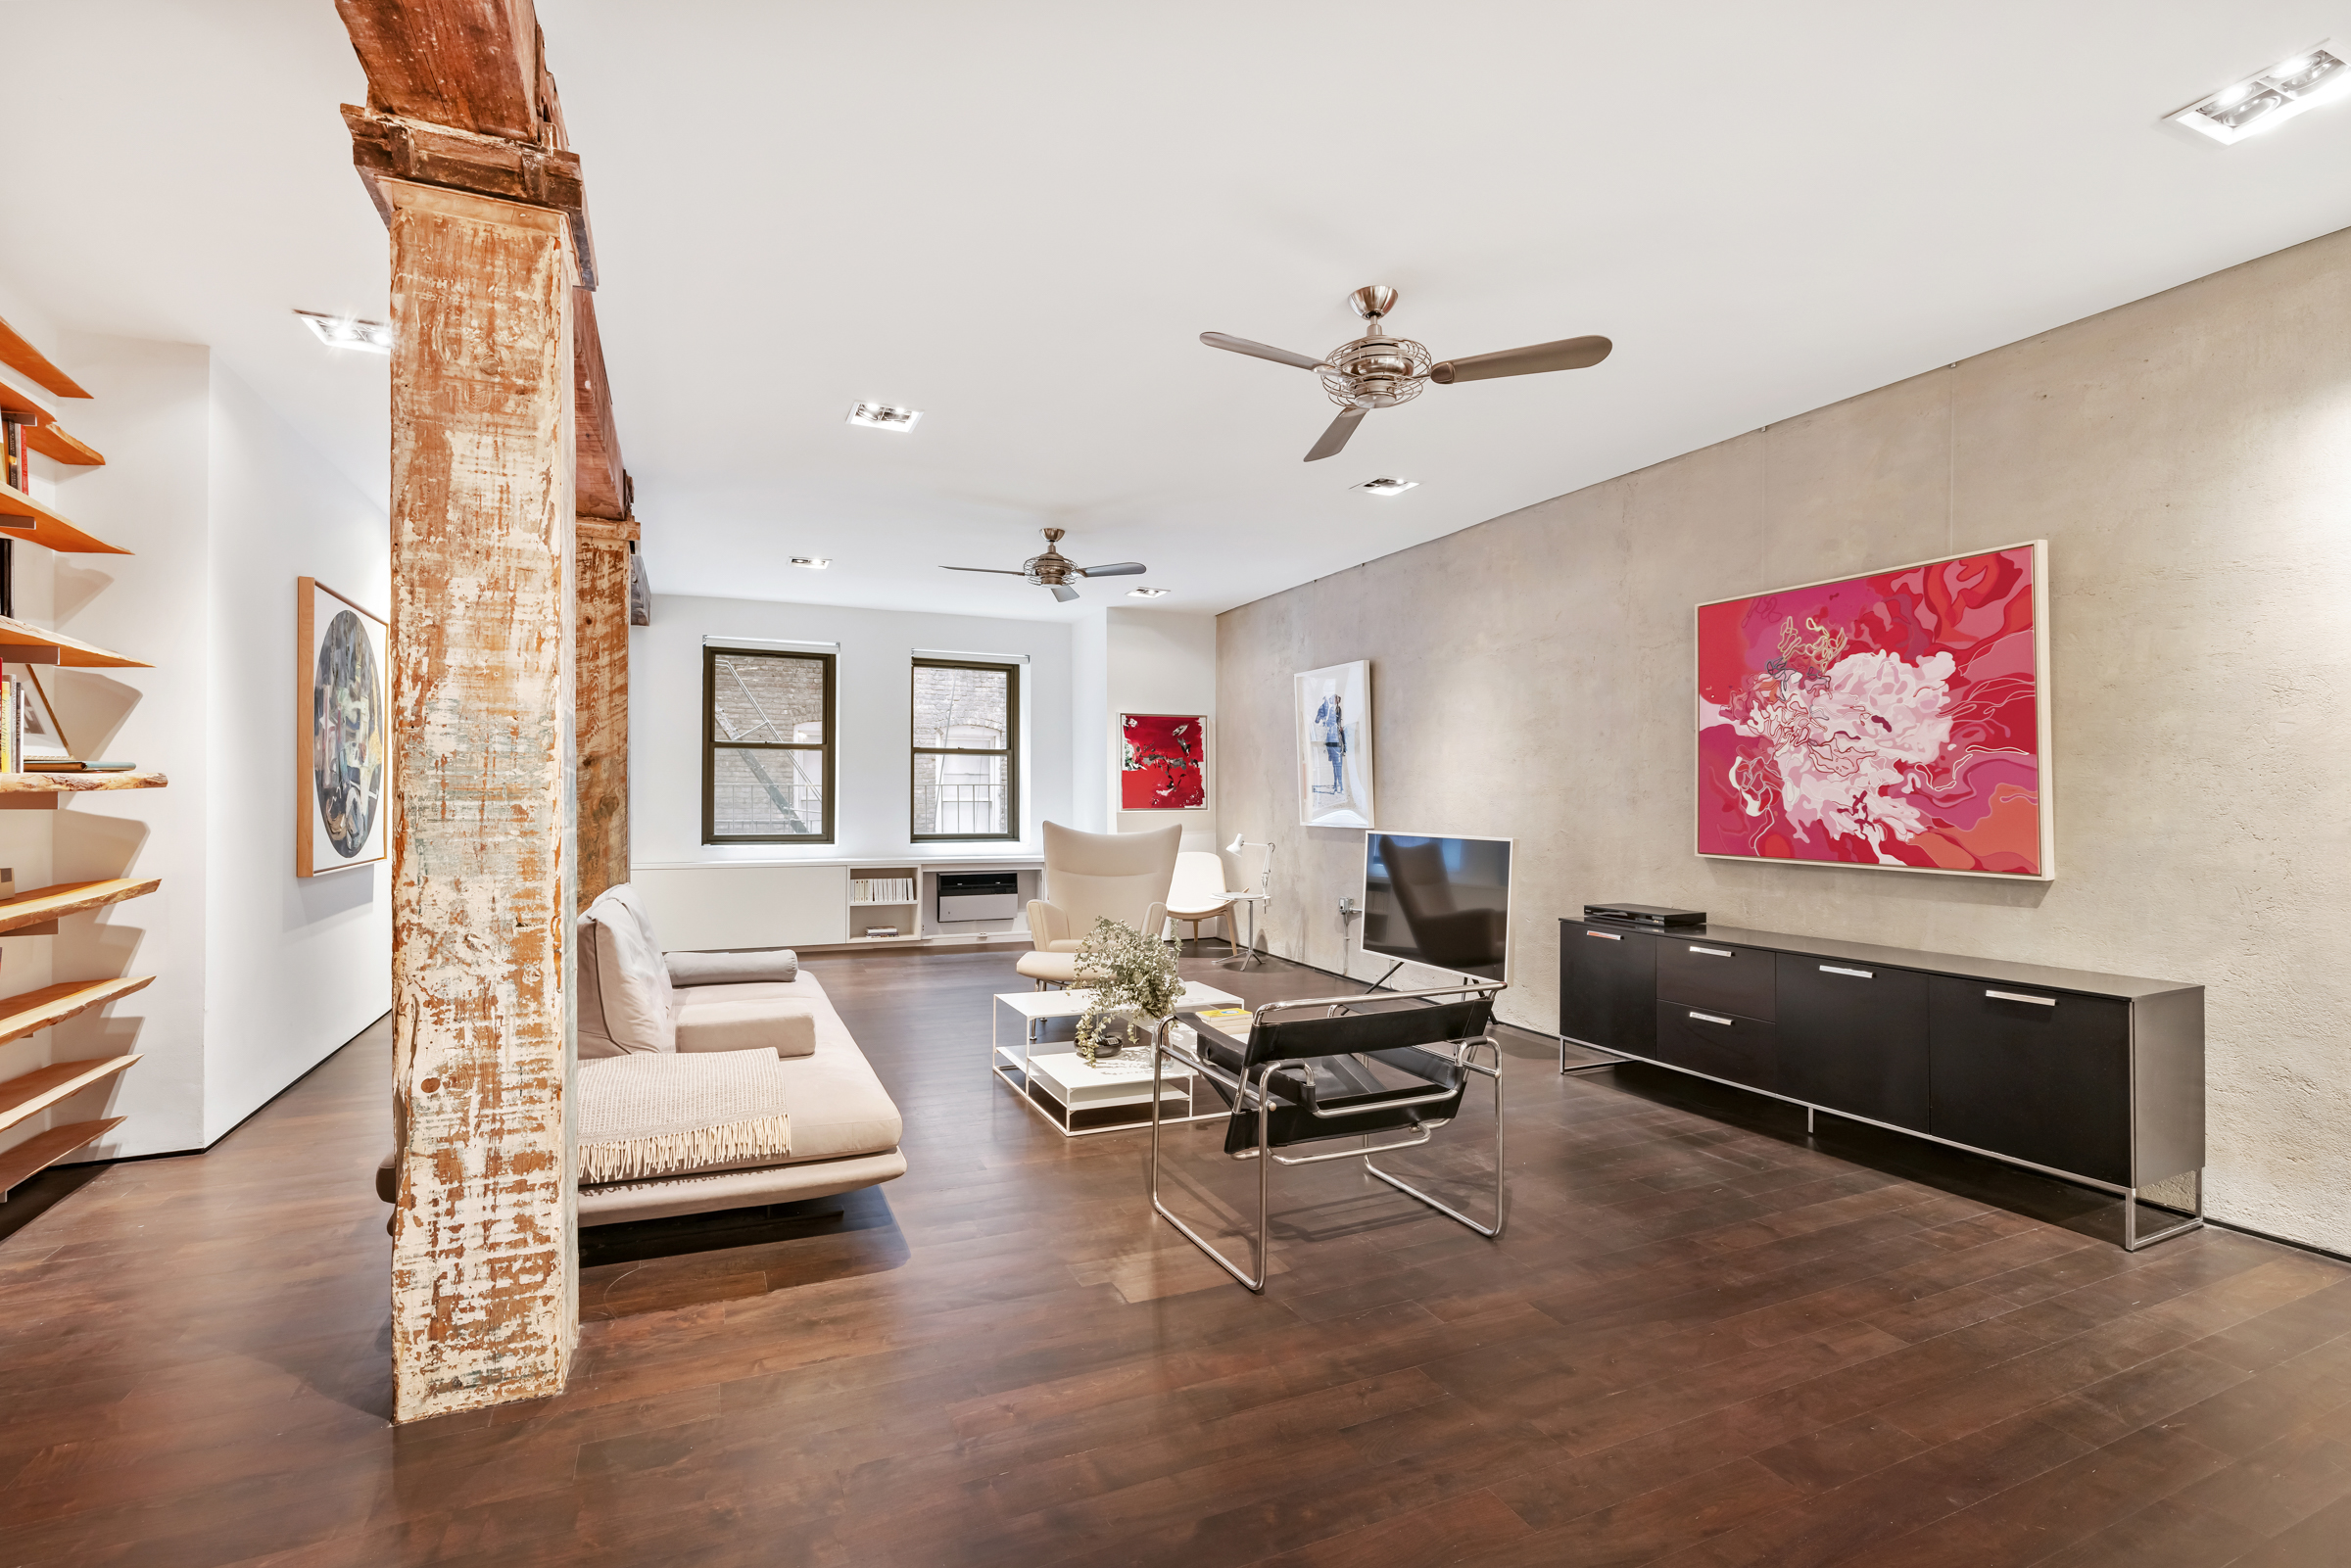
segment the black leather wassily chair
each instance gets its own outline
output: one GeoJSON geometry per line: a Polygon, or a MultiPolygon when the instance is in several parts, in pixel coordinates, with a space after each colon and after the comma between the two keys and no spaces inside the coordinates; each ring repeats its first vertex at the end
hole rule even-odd
{"type": "Polygon", "coordinates": [[[1425,1004],[1362,1014],[1342,1011],[1365,996],[1309,998],[1274,1003],[1256,1009],[1248,1040],[1236,1041],[1196,1021],[1197,1051],[1185,1052],[1163,1027],[1155,1040],[1150,1186],[1154,1210],[1252,1292],[1265,1289],[1271,1167],[1360,1158],[1370,1174],[1487,1237],[1500,1236],[1505,1217],[1501,1057],[1491,1030],[1495,984],[1378,993],[1378,1001],[1410,1000],[1425,1004]],[[1258,1161],[1258,1209],[1250,1273],[1169,1211],[1160,1194],[1159,1088],[1169,1061],[1206,1079],[1230,1108],[1223,1151],[1233,1159],[1258,1161]],[[1429,1142],[1433,1129],[1458,1117],[1468,1083],[1481,1075],[1494,1085],[1495,1205],[1492,1225],[1483,1224],[1371,1164],[1372,1157],[1429,1142]],[[1362,1147],[1299,1153],[1281,1152],[1332,1139],[1362,1139],[1362,1147]]]}

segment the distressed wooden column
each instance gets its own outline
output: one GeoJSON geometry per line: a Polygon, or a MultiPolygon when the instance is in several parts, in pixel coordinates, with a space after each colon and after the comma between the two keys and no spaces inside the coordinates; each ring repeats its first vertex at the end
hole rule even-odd
{"type": "Polygon", "coordinates": [[[393,1242],[393,1345],[396,1419],[408,1420],[559,1391],[576,1338],[576,1206],[570,1179],[567,949],[573,769],[573,439],[571,239],[562,213],[387,177],[377,182],[390,227],[394,337],[392,392],[393,759],[399,807],[393,845],[395,1092],[406,1114],[393,1242]]]}
{"type": "Polygon", "coordinates": [[[639,537],[638,523],[583,515],[577,518],[577,811],[579,850],[578,902],[583,907],[608,887],[629,880],[628,689],[631,558],[630,542],[639,537]]]}

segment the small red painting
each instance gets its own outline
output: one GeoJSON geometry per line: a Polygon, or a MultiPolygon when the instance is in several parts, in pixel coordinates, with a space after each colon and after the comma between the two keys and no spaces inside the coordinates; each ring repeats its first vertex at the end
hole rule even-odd
{"type": "Polygon", "coordinates": [[[2045,878],[2053,874],[2046,757],[2045,546],[2036,543],[1698,607],[1698,850],[1703,855],[1836,863],[1937,872],[2045,878]]]}
{"type": "Polygon", "coordinates": [[[1206,808],[1206,719],[1200,716],[1122,714],[1121,805],[1125,810],[1179,810],[1206,808]]]}

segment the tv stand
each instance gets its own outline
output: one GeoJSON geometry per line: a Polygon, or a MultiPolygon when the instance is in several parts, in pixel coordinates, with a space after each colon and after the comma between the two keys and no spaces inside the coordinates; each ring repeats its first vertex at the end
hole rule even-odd
{"type": "Polygon", "coordinates": [[[1568,1043],[1684,1072],[1805,1107],[1808,1131],[1818,1111],[1944,1144],[2123,1196],[2123,1246],[2131,1252],[2202,1226],[2205,1142],[2203,986],[1721,927],[1658,930],[1611,921],[1560,920],[1560,1071],[1585,1070],[1617,1063],[1567,1064],[1568,1043]],[[2178,1222],[2141,1236],[2136,1213],[2142,1188],[2192,1174],[2195,1200],[2178,1222]]]}

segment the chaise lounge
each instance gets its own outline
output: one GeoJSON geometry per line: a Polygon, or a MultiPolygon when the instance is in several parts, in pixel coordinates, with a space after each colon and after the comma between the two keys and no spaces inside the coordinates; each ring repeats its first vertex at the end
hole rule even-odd
{"type": "MultiPolygon", "coordinates": [[[[579,1223],[593,1226],[824,1197],[885,1182],[905,1173],[900,1114],[819,985],[787,949],[662,953],[641,902],[624,883],[601,894],[578,920],[578,1075],[579,1223]]],[[[398,1151],[378,1174],[379,1193],[397,1203],[398,1151]]]]}

